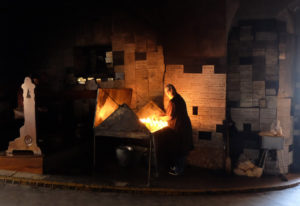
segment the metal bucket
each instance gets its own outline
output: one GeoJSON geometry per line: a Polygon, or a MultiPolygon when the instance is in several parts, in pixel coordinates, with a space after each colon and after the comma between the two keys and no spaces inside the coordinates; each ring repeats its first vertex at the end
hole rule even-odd
{"type": "Polygon", "coordinates": [[[132,146],[120,146],[116,148],[116,155],[119,165],[123,167],[127,167],[131,165],[133,161],[134,154],[134,150],[132,146]]]}

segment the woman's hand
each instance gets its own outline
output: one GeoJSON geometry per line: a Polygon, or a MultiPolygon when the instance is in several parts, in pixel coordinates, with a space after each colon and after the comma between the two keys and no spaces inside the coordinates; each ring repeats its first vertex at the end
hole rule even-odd
{"type": "Polygon", "coordinates": [[[172,119],[170,116],[162,116],[161,115],[160,120],[164,121],[168,121],[172,119]]]}

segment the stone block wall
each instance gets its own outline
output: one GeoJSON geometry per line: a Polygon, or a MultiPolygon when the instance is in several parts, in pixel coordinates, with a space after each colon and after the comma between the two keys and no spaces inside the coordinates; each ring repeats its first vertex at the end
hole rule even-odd
{"type": "MultiPolygon", "coordinates": [[[[237,27],[233,28],[229,38],[228,51],[228,59],[229,63],[228,76],[227,99],[231,117],[235,123],[238,131],[243,132],[250,127],[252,132],[269,131],[273,121],[278,120],[280,121],[285,139],[285,146],[283,152],[283,156],[278,154],[267,160],[265,172],[272,174],[279,173],[280,169],[286,173],[292,161],[292,156],[291,146],[293,143],[293,117],[291,114],[291,103],[293,95],[292,86],[292,70],[293,54],[287,50],[292,50],[292,39],[281,24],[283,23],[276,20],[255,20],[251,21],[241,21],[237,27]],[[280,163],[279,156],[284,158],[284,164],[280,163]]],[[[249,146],[245,145],[246,150],[249,146]]]]}
{"type": "Polygon", "coordinates": [[[163,77],[165,68],[164,61],[163,50],[162,46],[158,45],[154,34],[146,36],[134,32],[130,33],[126,32],[118,33],[120,32],[114,32],[112,38],[112,48],[113,56],[117,56],[113,54],[122,53],[124,61],[114,67],[115,72],[124,73],[124,88],[133,88],[132,104],[132,108],[139,109],[151,100],[152,100],[162,107],[163,97],[163,77]],[[128,36],[132,36],[134,38],[128,38],[128,36]]]}
{"type": "MultiPolygon", "coordinates": [[[[218,169],[223,168],[224,150],[223,137],[222,133],[217,132],[216,125],[222,125],[225,119],[226,105],[226,74],[214,74],[214,66],[208,65],[202,67],[202,73],[184,73],[184,65],[167,65],[164,84],[173,84],[180,95],[185,99],[189,116],[190,117],[193,129],[193,134],[195,149],[189,156],[189,161],[191,164],[205,168],[218,169]]],[[[165,107],[167,106],[168,100],[165,96],[164,103],[165,107]]]]}

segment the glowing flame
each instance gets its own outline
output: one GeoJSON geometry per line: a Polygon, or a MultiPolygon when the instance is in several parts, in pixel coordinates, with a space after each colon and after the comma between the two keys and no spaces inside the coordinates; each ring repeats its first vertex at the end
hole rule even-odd
{"type": "Polygon", "coordinates": [[[168,123],[165,121],[160,120],[156,120],[149,118],[143,118],[145,119],[140,119],[140,120],[150,131],[152,133],[161,129],[168,126],[168,123]]]}

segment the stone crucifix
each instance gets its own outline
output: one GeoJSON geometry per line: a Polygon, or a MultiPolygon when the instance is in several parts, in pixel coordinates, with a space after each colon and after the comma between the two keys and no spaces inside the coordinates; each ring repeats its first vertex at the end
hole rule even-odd
{"type": "Polygon", "coordinates": [[[23,84],[22,83],[23,94],[24,116],[24,124],[20,129],[20,137],[17,138],[13,141],[9,142],[9,145],[6,154],[10,156],[13,155],[13,151],[31,151],[36,155],[41,155],[41,151],[36,142],[37,138],[36,137],[36,127],[35,106],[35,94],[34,92],[35,86],[32,82],[32,80],[28,77],[26,77],[23,84]]]}

